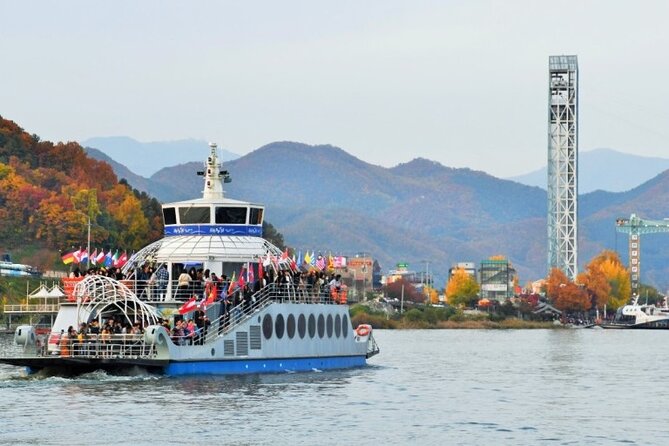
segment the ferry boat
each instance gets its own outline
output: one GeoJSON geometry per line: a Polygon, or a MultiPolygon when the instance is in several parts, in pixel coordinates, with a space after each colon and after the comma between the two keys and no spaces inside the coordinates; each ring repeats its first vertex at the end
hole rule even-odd
{"type": "Polygon", "coordinates": [[[44,338],[37,336],[33,327],[25,325],[17,328],[14,341],[23,347],[22,354],[0,357],[0,362],[27,367],[30,373],[45,369],[57,373],[74,374],[97,370],[114,371],[137,367],[164,375],[266,373],[311,371],[365,366],[368,358],[380,352],[369,324],[353,328],[345,298],[345,291],[322,287],[311,289],[302,283],[258,281],[254,292],[247,292],[244,300],[236,305],[219,297],[226,294],[224,289],[204,297],[196,281],[179,286],[176,278],[186,269],[207,270],[219,276],[250,268],[255,271],[265,268],[268,274],[290,276],[294,265],[281,261],[282,251],[262,237],[264,205],[230,199],[224,196],[223,184],[231,180],[218,161],[216,145],[210,143],[210,154],[200,175],[204,176],[203,198],[163,204],[164,237],[137,252],[123,268],[124,281],[98,274],[87,275],[75,284],[68,301],[62,302],[50,333],[44,338]],[[186,336],[171,328],[187,320],[194,329],[186,336]],[[121,333],[105,328],[110,325],[125,327],[121,333]],[[145,271],[153,267],[157,270],[149,279],[145,271]]]}
{"type": "Polygon", "coordinates": [[[613,321],[609,323],[602,323],[601,327],[607,329],[669,329],[669,308],[666,297],[663,306],[659,307],[653,304],[639,304],[637,296],[631,304],[623,306],[617,310],[613,321]]]}

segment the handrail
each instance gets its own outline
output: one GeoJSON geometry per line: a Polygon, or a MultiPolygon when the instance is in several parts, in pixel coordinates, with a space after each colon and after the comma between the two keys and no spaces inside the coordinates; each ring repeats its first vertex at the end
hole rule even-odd
{"type": "MultiPolygon", "coordinates": [[[[56,346],[58,350],[51,352],[62,357],[85,358],[141,358],[145,359],[150,358],[155,358],[157,354],[155,345],[145,343],[143,334],[87,334],[82,340],[77,337],[68,338],[70,337],[62,338],[60,334],[51,332],[51,336],[57,336],[56,346]]],[[[45,342],[40,350],[38,348],[38,355],[49,355],[47,345],[45,342]]]]}

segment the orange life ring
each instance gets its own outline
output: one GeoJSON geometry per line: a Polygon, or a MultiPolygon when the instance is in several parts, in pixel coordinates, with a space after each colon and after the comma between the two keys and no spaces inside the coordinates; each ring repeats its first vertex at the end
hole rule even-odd
{"type": "Polygon", "coordinates": [[[370,334],[371,330],[371,326],[369,325],[363,324],[365,325],[361,325],[356,328],[356,334],[361,337],[364,337],[370,334]]]}

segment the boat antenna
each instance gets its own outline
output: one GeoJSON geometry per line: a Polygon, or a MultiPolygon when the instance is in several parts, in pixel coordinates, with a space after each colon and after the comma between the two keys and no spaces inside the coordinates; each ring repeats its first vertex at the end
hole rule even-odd
{"type": "Polygon", "coordinates": [[[232,182],[228,171],[222,169],[222,164],[218,162],[217,149],[217,144],[212,142],[213,143],[209,143],[210,150],[210,154],[205,163],[205,171],[198,171],[197,174],[204,177],[204,183],[203,198],[214,199],[219,199],[224,198],[223,184],[232,182]]]}

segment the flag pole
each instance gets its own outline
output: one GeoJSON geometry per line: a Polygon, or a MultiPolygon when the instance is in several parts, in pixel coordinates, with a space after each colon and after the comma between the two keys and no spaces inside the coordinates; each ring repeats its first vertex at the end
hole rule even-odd
{"type": "Polygon", "coordinates": [[[90,251],[91,231],[91,219],[89,214],[88,217],[88,225],[87,246],[87,251],[88,255],[87,260],[87,269],[91,268],[90,267],[90,257],[91,253],[90,251]]]}

